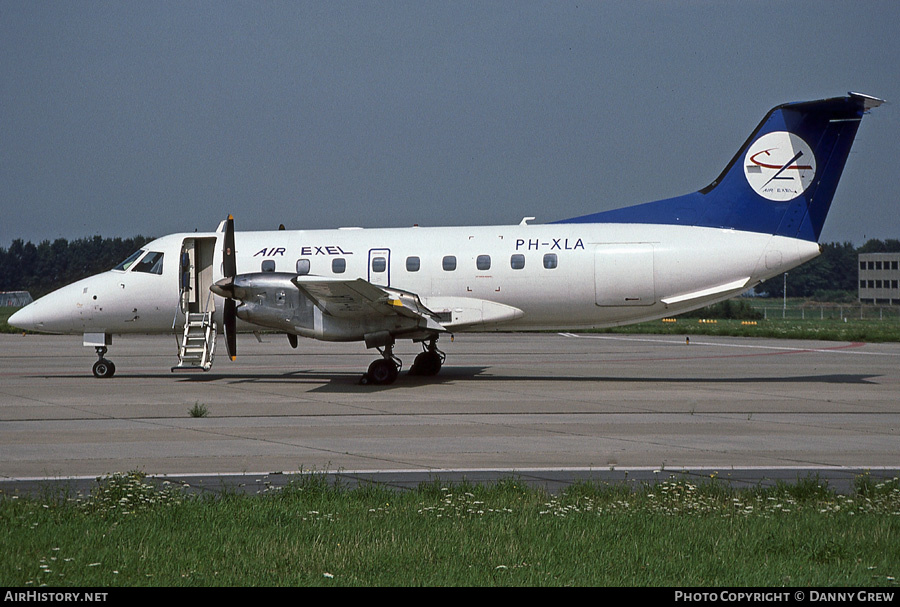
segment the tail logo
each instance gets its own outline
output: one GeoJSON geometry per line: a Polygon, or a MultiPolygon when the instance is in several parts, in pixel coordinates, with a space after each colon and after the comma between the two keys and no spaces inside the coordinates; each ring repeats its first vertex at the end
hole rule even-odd
{"type": "Polygon", "coordinates": [[[744,170],[747,181],[753,190],[766,199],[777,202],[786,202],[795,198],[803,193],[813,181],[816,171],[816,160],[811,148],[804,140],[795,134],[784,131],[775,131],[763,135],[750,146],[745,157],[744,170]]]}

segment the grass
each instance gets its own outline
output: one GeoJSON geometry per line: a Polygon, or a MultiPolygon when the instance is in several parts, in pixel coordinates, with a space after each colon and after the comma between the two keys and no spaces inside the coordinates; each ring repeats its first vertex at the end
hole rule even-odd
{"type": "Polygon", "coordinates": [[[622,486],[578,484],[555,496],[510,479],[493,485],[426,485],[405,493],[376,485],[350,489],[330,485],[324,478],[311,474],[284,489],[259,495],[189,496],[176,485],[151,485],[139,472],[103,477],[89,496],[47,495],[36,498],[8,496],[0,500],[0,519],[6,532],[0,536],[0,577],[7,586],[385,586],[895,586],[900,569],[900,480],[859,479],[854,495],[839,495],[812,478],[767,489],[735,490],[717,480],[696,484],[671,479],[635,490],[622,486]]]}
{"type": "Polygon", "coordinates": [[[208,416],[209,412],[208,407],[204,404],[198,401],[189,409],[188,413],[190,417],[197,418],[204,418],[208,416]]]}
{"type": "Polygon", "coordinates": [[[602,330],[608,333],[755,337],[860,342],[900,342],[900,306],[874,306],[854,304],[818,303],[801,300],[788,300],[786,307],[780,301],[735,299],[673,318],[602,330]]]}
{"type": "Polygon", "coordinates": [[[7,322],[9,317],[20,308],[4,306],[0,306],[0,333],[21,333],[21,330],[11,326],[7,322]]]}
{"type": "Polygon", "coordinates": [[[757,321],[755,325],[741,324],[745,321],[712,319],[715,323],[706,322],[702,323],[697,319],[676,318],[676,322],[655,321],[622,327],[600,330],[601,332],[623,334],[653,334],[693,336],[697,335],[716,336],[758,337],[806,340],[812,339],[819,340],[875,343],[900,341],[900,321],[895,320],[889,321],[848,319],[844,322],[837,320],[770,319],[757,321]]]}

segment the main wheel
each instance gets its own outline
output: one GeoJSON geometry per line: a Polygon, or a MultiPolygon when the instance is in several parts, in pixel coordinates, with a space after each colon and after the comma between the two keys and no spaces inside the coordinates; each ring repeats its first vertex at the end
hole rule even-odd
{"type": "Polygon", "coordinates": [[[102,358],[95,362],[92,368],[93,375],[98,378],[107,378],[112,377],[115,373],[115,365],[110,361],[104,358],[102,358]]]}
{"type": "Polygon", "coordinates": [[[416,356],[413,365],[410,369],[409,373],[413,375],[426,376],[433,376],[439,373],[442,363],[441,357],[436,350],[426,350],[416,356]]]}
{"type": "Polygon", "coordinates": [[[367,375],[371,382],[378,385],[387,385],[392,383],[398,378],[398,370],[393,361],[384,358],[380,358],[372,362],[368,369],[367,375]]]}

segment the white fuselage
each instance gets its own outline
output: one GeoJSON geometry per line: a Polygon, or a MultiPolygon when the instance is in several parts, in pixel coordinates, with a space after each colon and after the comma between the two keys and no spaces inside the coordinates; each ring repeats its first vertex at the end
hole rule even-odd
{"type": "MultiPolygon", "coordinates": [[[[815,242],[737,230],[649,224],[562,224],[471,227],[309,230],[294,231],[238,232],[235,241],[238,274],[273,270],[280,273],[307,273],[311,276],[355,278],[417,294],[429,310],[446,313],[445,327],[454,331],[573,329],[622,325],[672,315],[723,300],[815,257],[820,251],[815,242]]],[[[41,299],[17,315],[17,327],[35,320],[30,329],[55,333],[140,333],[171,332],[183,323],[179,260],[185,241],[205,240],[213,246],[212,281],[222,277],[222,232],[173,234],[148,243],[142,249],[164,253],[161,273],[112,270],[69,285],[41,299]]],[[[221,299],[207,292],[195,295],[213,302],[219,315],[221,299]]]]}

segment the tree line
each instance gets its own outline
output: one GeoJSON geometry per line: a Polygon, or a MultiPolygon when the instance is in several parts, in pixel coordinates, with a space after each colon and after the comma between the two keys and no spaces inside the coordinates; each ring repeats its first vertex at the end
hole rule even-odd
{"type": "Polygon", "coordinates": [[[53,241],[45,240],[36,245],[19,239],[14,240],[9,248],[0,248],[0,291],[29,291],[35,299],[69,283],[112,268],[152,239],[141,235],[130,238],[105,238],[95,236],[71,241],[61,238],[53,241]]]}
{"type": "Polygon", "coordinates": [[[871,239],[859,248],[848,242],[823,244],[821,255],[809,262],[789,271],[785,281],[782,275],[769,279],[756,288],[756,292],[771,297],[780,298],[784,296],[784,285],[787,284],[787,297],[807,298],[822,301],[855,302],[858,298],[858,255],[864,253],[877,253],[900,252],[900,240],[894,239],[881,240],[871,239]]]}
{"type": "MultiPolygon", "coordinates": [[[[36,298],[64,285],[111,268],[152,239],[141,235],[126,239],[94,237],[69,241],[65,239],[46,240],[36,245],[17,238],[8,249],[0,248],[0,291],[27,290],[36,298]]],[[[784,292],[783,287],[787,282],[787,296],[810,298],[825,301],[855,301],[857,297],[858,265],[858,253],[900,252],[900,239],[870,240],[858,248],[848,242],[823,244],[821,255],[810,262],[790,271],[786,281],[780,276],[770,279],[755,289],[759,293],[771,297],[781,298],[784,292]]]]}

